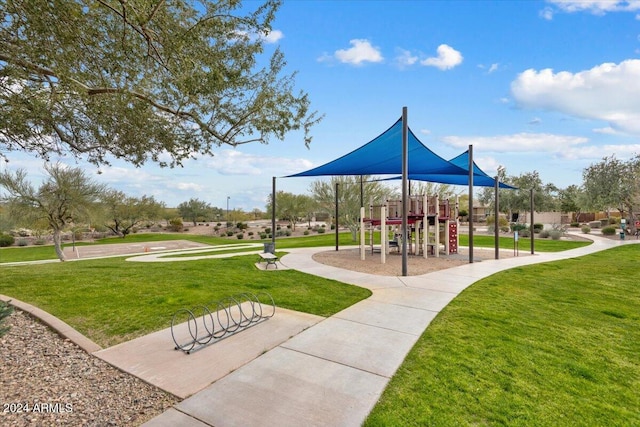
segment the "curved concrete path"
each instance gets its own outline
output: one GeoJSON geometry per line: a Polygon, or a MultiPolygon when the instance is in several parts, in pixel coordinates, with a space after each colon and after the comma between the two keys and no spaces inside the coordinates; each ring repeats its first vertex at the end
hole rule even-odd
{"type": "Polygon", "coordinates": [[[312,261],[313,253],[327,248],[294,249],[281,260],[284,265],[300,271],[365,287],[372,290],[372,296],[312,326],[287,340],[146,423],[146,427],[173,426],[251,426],[266,425],[289,426],[360,426],[379,398],[388,382],[419,337],[439,311],[469,285],[496,272],[518,266],[576,257],[624,244],[640,243],[636,240],[620,241],[590,236],[595,242],[591,245],[569,251],[478,262],[420,276],[396,277],[370,275],[327,266],[312,261]]]}

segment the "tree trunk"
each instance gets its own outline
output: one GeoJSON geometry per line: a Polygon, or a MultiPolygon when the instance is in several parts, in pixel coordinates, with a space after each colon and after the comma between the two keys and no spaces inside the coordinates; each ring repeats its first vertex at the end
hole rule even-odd
{"type": "Polygon", "coordinates": [[[66,258],[63,252],[62,246],[61,231],[54,228],[53,235],[54,249],[60,261],[64,261],[67,259],[66,258]]]}

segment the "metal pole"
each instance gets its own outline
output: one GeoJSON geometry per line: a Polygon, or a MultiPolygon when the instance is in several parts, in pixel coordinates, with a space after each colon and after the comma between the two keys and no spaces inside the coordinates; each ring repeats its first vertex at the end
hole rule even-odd
{"type": "Polygon", "coordinates": [[[474,232],[473,209],[473,164],[474,166],[473,157],[473,145],[469,145],[469,172],[468,170],[469,176],[468,182],[469,190],[469,232],[469,263],[474,263],[474,247],[473,238],[474,232]]]}
{"type": "Polygon", "coordinates": [[[534,250],[535,246],[534,241],[534,234],[535,236],[534,229],[534,189],[530,189],[530,201],[531,223],[531,228],[530,232],[531,240],[531,254],[534,254],[534,250]]]}
{"type": "Polygon", "coordinates": [[[495,203],[494,210],[494,225],[495,231],[494,229],[495,241],[495,259],[498,260],[499,258],[499,218],[498,220],[499,212],[499,176],[495,175],[495,190],[494,205],[495,203]]]}
{"type": "Polygon", "coordinates": [[[402,114],[402,119],[403,123],[402,130],[402,276],[408,276],[408,256],[407,252],[408,234],[408,221],[407,198],[408,165],[408,138],[407,107],[403,107],[402,114]]]}
{"type": "Polygon", "coordinates": [[[340,183],[336,182],[335,187],[335,250],[338,251],[339,249],[339,232],[338,234],[339,222],[338,218],[339,216],[339,211],[338,202],[339,198],[338,194],[339,190],[339,184],[340,183]]]}
{"type": "Polygon", "coordinates": [[[272,243],[275,251],[276,228],[276,176],[272,177],[272,243]]]}
{"type": "Polygon", "coordinates": [[[228,229],[229,223],[229,204],[230,196],[227,196],[227,200],[226,215],[226,226],[228,229]]]}

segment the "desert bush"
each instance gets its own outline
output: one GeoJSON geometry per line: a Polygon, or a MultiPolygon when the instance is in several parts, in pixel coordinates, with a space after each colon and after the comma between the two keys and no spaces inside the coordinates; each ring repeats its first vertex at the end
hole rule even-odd
{"type": "Polygon", "coordinates": [[[607,227],[603,227],[601,231],[603,235],[614,235],[616,232],[616,227],[612,226],[605,226],[607,227]]]}
{"type": "Polygon", "coordinates": [[[305,234],[305,236],[309,235],[309,230],[305,230],[303,233],[304,236],[305,234]]]}
{"type": "Polygon", "coordinates": [[[519,231],[519,236],[524,238],[528,238],[532,235],[531,234],[530,230],[526,229],[522,229],[524,230],[519,231]]]}
{"type": "Polygon", "coordinates": [[[541,223],[534,223],[533,225],[533,229],[534,233],[539,233],[544,229],[544,225],[541,223]]]}
{"type": "Polygon", "coordinates": [[[27,239],[19,239],[17,242],[17,246],[24,247],[28,246],[29,242],[27,239]]]}
{"type": "Polygon", "coordinates": [[[12,245],[15,243],[15,239],[13,236],[6,234],[0,234],[0,247],[7,247],[12,245]]]}
{"type": "Polygon", "coordinates": [[[582,233],[587,234],[589,234],[592,228],[587,225],[583,225],[581,228],[582,233]]]}
{"type": "Polygon", "coordinates": [[[267,233],[262,232],[261,234],[260,232],[260,239],[266,239],[267,237],[267,233]]]}
{"type": "Polygon", "coordinates": [[[599,221],[592,221],[588,223],[589,227],[591,227],[591,229],[597,229],[601,228],[601,222],[599,221]]]}
{"type": "Polygon", "coordinates": [[[539,237],[542,238],[548,238],[550,235],[550,231],[548,230],[543,230],[539,233],[539,237]]]}
{"type": "Polygon", "coordinates": [[[230,230],[226,232],[226,234],[229,238],[230,237],[234,235],[234,231],[230,230]]]}
{"type": "Polygon", "coordinates": [[[3,326],[3,324],[5,320],[8,316],[12,314],[14,308],[7,303],[8,302],[0,301],[0,337],[2,337],[9,329],[9,327],[3,326]]]}
{"type": "Polygon", "coordinates": [[[572,227],[578,227],[581,225],[577,222],[571,222],[570,225],[572,227]]]}
{"type": "Polygon", "coordinates": [[[317,229],[317,233],[321,233],[319,234],[325,233],[326,229],[325,231],[325,228],[321,228],[323,227],[317,229]]]}
{"type": "Polygon", "coordinates": [[[236,235],[237,239],[244,239],[244,233],[237,233],[236,235]]]}
{"type": "MultiPolygon", "coordinates": [[[[508,226],[510,226],[510,230],[513,232],[522,230],[527,228],[528,227],[524,224],[516,223],[512,223],[508,226]]],[[[503,219],[505,223],[506,222],[506,218],[500,218],[499,221],[499,225],[502,225],[502,221],[503,219]]],[[[493,217],[489,217],[491,218],[490,222],[488,219],[488,223],[493,223],[493,217]]]]}
{"type": "Polygon", "coordinates": [[[183,223],[181,218],[174,218],[169,221],[169,229],[175,232],[179,232],[183,230],[183,223]]]}
{"type": "Polygon", "coordinates": [[[561,238],[562,234],[559,230],[553,230],[549,233],[552,240],[558,240],[561,238]]]}

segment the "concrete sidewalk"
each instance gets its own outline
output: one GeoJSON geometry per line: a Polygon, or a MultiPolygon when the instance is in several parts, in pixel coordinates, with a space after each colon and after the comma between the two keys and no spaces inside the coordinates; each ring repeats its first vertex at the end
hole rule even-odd
{"type": "MultiPolygon", "coordinates": [[[[145,424],[149,427],[174,426],[249,426],[266,425],[289,426],[360,426],[377,402],[385,387],[419,337],[439,311],[469,285],[496,272],[518,266],[576,257],[623,244],[640,243],[636,241],[619,241],[592,236],[593,245],[569,251],[478,262],[420,276],[396,277],[370,275],[319,264],[313,261],[312,254],[325,248],[295,249],[281,260],[284,265],[297,270],[372,289],[373,295],[327,319],[318,322],[222,378],[145,424]]],[[[175,374],[168,369],[167,375],[175,374]]]]}

